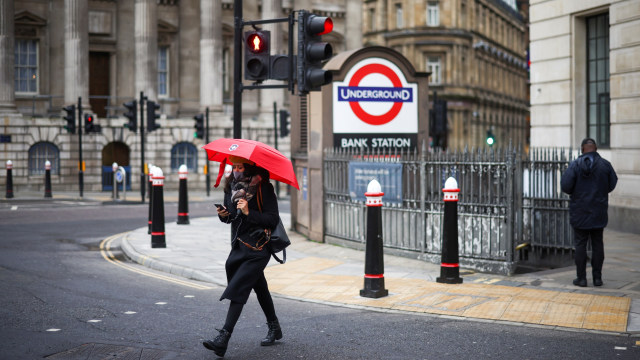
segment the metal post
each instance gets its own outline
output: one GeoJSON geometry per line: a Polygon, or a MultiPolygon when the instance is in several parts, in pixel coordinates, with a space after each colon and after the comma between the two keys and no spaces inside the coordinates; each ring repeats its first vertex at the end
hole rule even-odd
{"type": "Polygon", "coordinates": [[[179,168],[179,194],[178,215],[177,224],[189,224],[188,203],[188,197],[187,180],[188,170],[186,165],[182,164],[179,168]]]}
{"type": "Polygon", "coordinates": [[[164,203],[163,194],[163,188],[164,178],[162,170],[158,167],[154,167],[153,186],[154,187],[153,194],[153,216],[151,236],[151,248],[166,248],[165,235],[164,203]]]}
{"type": "Polygon", "coordinates": [[[377,180],[372,180],[368,185],[367,191],[365,195],[367,199],[366,203],[367,209],[367,229],[366,240],[365,263],[364,289],[360,290],[360,296],[372,298],[380,298],[388,295],[388,290],[385,289],[384,280],[383,245],[382,232],[382,214],[381,210],[382,204],[382,197],[384,194],[381,190],[381,186],[377,180]]]}
{"type": "Polygon", "coordinates": [[[80,197],[83,197],[83,178],[84,166],[82,152],[82,142],[83,122],[82,117],[83,113],[82,108],[82,98],[78,96],[78,124],[77,128],[79,139],[79,161],[78,165],[79,169],[79,193],[80,197]]]}
{"type": "MultiPolygon", "coordinates": [[[[205,151],[206,161],[206,189],[207,197],[211,196],[210,195],[210,176],[209,161],[208,157],[205,151]]],[[[206,107],[206,124],[205,139],[205,143],[208,144],[210,140],[209,139],[209,107],[206,107]]]]}
{"type": "Polygon", "coordinates": [[[144,101],[146,98],[141,90],[140,95],[140,99],[139,103],[140,107],[140,115],[139,119],[140,131],[141,153],[141,184],[140,182],[141,202],[144,203],[145,201],[145,185],[146,181],[145,174],[144,146],[144,101]]]}
{"type": "Polygon", "coordinates": [[[117,198],[117,186],[116,173],[118,169],[118,165],[115,161],[113,164],[112,162],[112,182],[113,186],[112,193],[112,199],[115,201],[117,198]]]}
{"type": "Polygon", "coordinates": [[[45,163],[45,190],[44,197],[46,198],[50,198],[52,197],[51,190],[51,173],[50,175],[51,169],[51,165],[50,161],[47,160],[45,163]]]}
{"type": "MultiPolygon", "coordinates": [[[[277,105],[275,101],[273,103],[273,109],[274,129],[274,147],[277,151],[278,147],[278,128],[277,123],[278,125],[277,112],[277,105]]],[[[275,192],[276,190],[276,194],[279,198],[280,192],[280,182],[276,181],[276,187],[275,192]]]]}
{"type": "Polygon", "coordinates": [[[241,67],[242,61],[242,43],[243,15],[242,0],[234,0],[234,93],[233,116],[234,123],[233,132],[233,137],[238,139],[242,137],[241,133],[242,115],[242,71],[241,67]]]}
{"type": "Polygon", "coordinates": [[[421,148],[420,159],[419,163],[420,169],[419,168],[420,176],[420,203],[421,225],[421,253],[424,254],[426,250],[427,233],[426,228],[426,188],[427,184],[426,163],[426,144],[424,139],[421,148]]]}
{"type": "Polygon", "coordinates": [[[12,198],[14,197],[13,192],[12,169],[12,162],[11,160],[7,160],[6,165],[7,176],[6,185],[6,193],[5,197],[8,198],[12,198]]]}
{"type": "Polygon", "coordinates": [[[458,233],[458,216],[457,209],[458,195],[460,191],[457,182],[454,177],[449,177],[446,182],[443,190],[444,196],[444,213],[441,264],[441,276],[435,279],[438,283],[459,284],[464,281],[459,275],[458,233]]]}
{"type": "Polygon", "coordinates": [[[151,234],[152,229],[153,215],[153,188],[152,184],[155,165],[149,164],[148,169],[148,178],[149,196],[148,219],[148,234],[151,234]]]}
{"type": "Polygon", "coordinates": [[[123,189],[123,200],[126,201],[126,191],[127,183],[126,176],[126,172],[125,168],[121,166],[120,168],[119,166],[119,171],[120,171],[122,175],[123,189]]]}

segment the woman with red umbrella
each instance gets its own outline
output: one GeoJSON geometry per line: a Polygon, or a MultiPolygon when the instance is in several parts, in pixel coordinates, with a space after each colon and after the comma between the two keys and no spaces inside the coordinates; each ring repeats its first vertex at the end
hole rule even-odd
{"type": "Polygon", "coordinates": [[[260,305],[266,317],[268,326],[268,334],[261,342],[262,346],[274,345],[275,340],[282,339],[282,333],[264,274],[264,270],[271,257],[268,246],[264,246],[267,240],[263,229],[273,229],[278,225],[279,217],[277,198],[273,187],[269,180],[269,172],[252,161],[236,156],[229,156],[225,162],[233,164],[233,174],[227,177],[224,192],[224,206],[217,207],[218,216],[222,222],[231,224],[232,241],[231,250],[225,265],[228,285],[219,300],[227,299],[231,301],[224,326],[219,330],[219,334],[214,340],[206,340],[202,343],[206,348],[212,350],[219,356],[224,356],[232,333],[252,289],[255,291],[260,305]]]}

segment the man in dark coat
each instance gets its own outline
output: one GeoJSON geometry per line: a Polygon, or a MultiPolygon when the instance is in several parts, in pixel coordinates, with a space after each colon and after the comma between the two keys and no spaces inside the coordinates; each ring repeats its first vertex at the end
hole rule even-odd
{"type": "Polygon", "coordinates": [[[586,277],[587,249],[588,240],[591,239],[592,249],[591,265],[594,286],[602,286],[602,268],[604,260],[603,231],[608,222],[608,194],[613,191],[617,183],[617,176],[610,162],[604,159],[598,154],[596,142],[592,138],[587,138],[582,141],[581,146],[582,155],[571,163],[562,176],[561,181],[562,191],[570,195],[570,222],[573,228],[575,236],[575,260],[577,272],[577,277],[572,283],[577,286],[586,287],[587,283],[586,277]]]}

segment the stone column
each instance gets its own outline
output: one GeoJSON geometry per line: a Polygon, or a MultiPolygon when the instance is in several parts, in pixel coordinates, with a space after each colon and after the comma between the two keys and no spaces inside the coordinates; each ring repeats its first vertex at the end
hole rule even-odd
{"type": "Polygon", "coordinates": [[[0,84],[3,84],[0,88],[0,113],[16,113],[15,100],[14,77],[14,35],[15,31],[14,24],[14,0],[0,0],[0,27],[0,84]]]}
{"type": "MultiPolygon", "coordinates": [[[[273,122],[273,103],[276,102],[278,109],[282,108],[284,100],[284,95],[286,90],[280,89],[266,89],[260,91],[260,118],[267,124],[272,126],[273,122]]],[[[284,41],[282,27],[287,26],[285,22],[281,24],[269,24],[263,25],[263,29],[271,32],[270,38],[271,42],[270,49],[272,55],[279,54],[286,54],[288,50],[288,44],[284,41]]],[[[282,10],[282,0],[262,0],[262,12],[261,17],[264,19],[271,19],[284,17],[282,10]]],[[[283,84],[283,82],[278,80],[267,80],[262,84],[283,84]]],[[[297,27],[293,28],[297,31],[297,27]]]]}
{"type": "Polygon", "coordinates": [[[65,80],[64,100],[65,104],[76,104],[79,96],[83,98],[83,103],[86,107],[90,106],[88,97],[89,93],[89,72],[88,25],[88,0],[64,0],[65,14],[65,39],[64,82],[65,80]]]}
{"type": "Polygon", "coordinates": [[[211,111],[218,112],[222,111],[223,95],[223,43],[222,34],[223,30],[222,25],[222,0],[200,0],[200,6],[201,10],[200,15],[200,104],[202,109],[209,106],[211,111]]]}
{"type": "Polygon", "coordinates": [[[141,91],[151,100],[157,100],[157,60],[158,46],[157,42],[158,38],[157,29],[157,0],[135,0],[135,7],[134,11],[135,21],[134,31],[135,45],[135,95],[137,99],[141,91]]]}
{"type": "Polygon", "coordinates": [[[350,0],[346,2],[346,22],[345,20],[346,28],[345,36],[346,42],[346,51],[350,50],[357,49],[363,46],[362,41],[362,22],[363,12],[362,1],[358,0],[350,0]]]}

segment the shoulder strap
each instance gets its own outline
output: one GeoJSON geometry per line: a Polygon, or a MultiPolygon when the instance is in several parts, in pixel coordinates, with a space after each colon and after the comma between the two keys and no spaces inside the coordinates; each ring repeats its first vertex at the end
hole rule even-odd
{"type": "Polygon", "coordinates": [[[272,253],[273,258],[281,264],[284,264],[286,261],[286,249],[283,249],[283,257],[282,261],[275,253],[272,253]]]}

